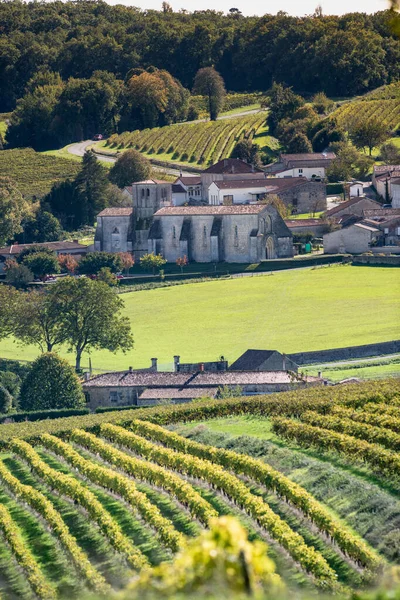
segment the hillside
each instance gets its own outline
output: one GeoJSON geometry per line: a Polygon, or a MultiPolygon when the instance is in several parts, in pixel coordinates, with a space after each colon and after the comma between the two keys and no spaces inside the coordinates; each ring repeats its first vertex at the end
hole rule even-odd
{"type": "MultiPolygon", "coordinates": [[[[91,355],[93,369],[120,370],[132,365],[136,368],[149,366],[151,357],[158,357],[161,368],[171,367],[174,354],[181,354],[182,361],[192,362],[217,359],[222,353],[231,363],[248,348],[275,348],[286,353],[365,344],[399,338],[400,282],[396,269],[355,267],[338,265],[313,269],[300,269],[267,275],[180,285],[173,287],[125,293],[121,296],[125,303],[124,313],[130,320],[135,343],[134,349],[126,354],[94,350],[91,355]]],[[[5,358],[21,358],[21,349],[9,340],[0,340],[0,355],[5,358]]],[[[24,347],[23,358],[30,361],[39,353],[35,347],[24,347]]],[[[88,359],[85,355],[82,366],[87,367],[88,359]]],[[[65,352],[64,356],[71,361],[71,355],[65,352]]]]}
{"type": "Polygon", "coordinates": [[[400,81],[386,86],[381,87],[369,93],[350,102],[346,102],[333,112],[332,116],[336,117],[341,125],[348,129],[354,119],[367,119],[371,117],[376,117],[386,121],[391,129],[395,131],[400,129],[400,81]]]}
{"type": "Polygon", "coordinates": [[[28,147],[27,149],[20,149],[0,151],[0,175],[12,178],[16,183],[20,191],[28,198],[39,198],[48,193],[55,182],[62,181],[68,178],[74,178],[77,174],[80,168],[80,161],[76,162],[54,156],[48,156],[36,152],[28,147]]]}
{"type": "Polygon", "coordinates": [[[113,152],[122,151],[126,149],[133,148],[138,150],[150,158],[166,161],[175,161],[189,164],[203,168],[218,161],[221,157],[229,157],[236,142],[243,138],[253,140],[257,143],[276,149],[279,145],[275,138],[266,138],[265,120],[266,116],[265,111],[245,116],[215,121],[184,124],[179,124],[158,128],[139,130],[112,135],[105,143],[99,145],[100,148],[109,149],[113,152]]]}
{"type": "Polygon", "coordinates": [[[381,570],[396,561],[395,538],[392,531],[398,512],[399,438],[398,427],[400,380],[391,380],[336,388],[318,388],[254,398],[237,398],[170,406],[0,426],[0,483],[0,591],[2,599],[74,599],[91,590],[109,598],[111,588],[120,589],[140,570],[170,560],[185,543],[185,537],[194,538],[216,515],[236,515],[252,540],[268,541],[268,555],[287,587],[287,594],[301,586],[306,599],[318,591],[348,594],[351,587],[359,592],[381,576],[381,570]],[[251,437],[214,436],[207,434],[207,427],[218,430],[218,422],[229,432],[229,420],[241,424],[241,432],[251,437]],[[179,427],[191,440],[162,427],[182,422],[202,423],[202,427],[179,427]],[[339,503],[327,484],[328,471],[341,490],[339,503]],[[318,457],[308,450],[309,445],[318,448],[318,457]]]}

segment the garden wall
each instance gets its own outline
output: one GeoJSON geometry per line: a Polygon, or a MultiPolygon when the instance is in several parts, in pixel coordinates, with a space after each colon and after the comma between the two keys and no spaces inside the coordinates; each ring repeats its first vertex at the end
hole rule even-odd
{"type": "Polygon", "coordinates": [[[321,363],[341,361],[399,353],[400,351],[400,340],[357,346],[348,347],[316,351],[288,354],[288,357],[299,365],[317,364],[321,363]]]}

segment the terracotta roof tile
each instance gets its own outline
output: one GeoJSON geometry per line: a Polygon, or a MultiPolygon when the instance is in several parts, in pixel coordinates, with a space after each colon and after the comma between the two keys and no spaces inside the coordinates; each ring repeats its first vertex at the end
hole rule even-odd
{"type": "Polygon", "coordinates": [[[372,202],[376,203],[377,208],[381,205],[377,202],[368,198],[364,197],[353,197],[346,201],[340,203],[335,207],[327,211],[325,214],[328,217],[332,216],[344,210],[353,206],[358,203],[363,201],[368,200],[368,202],[372,202]]]}
{"type": "Polygon", "coordinates": [[[77,242],[69,241],[58,241],[56,242],[46,242],[35,244],[14,244],[6,247],[0,248],[0,254],[3,255],[7,254],[12,255],[16,255],[20,253],[24,250],[32,247],[33,246],[43,246],[51,250],[55,251],[64,251],[80,250],[85,251],[88,247],[77,242]]]}
{"type": "Polygon", "coordinates": [[[139,397],[140,400],[149,399],[190,399],[206,397],[215,397],[219,387],[203,388],[189,386],[182,389],[166,388],[147,388],[139,397]]]}
{"type": "Polygon", "coordinates": [[[178,178],[177,179],[174,183],[176,183],[180,182],[184,185],[200,185],[201,183],[201,177],[199,176],[182,176],[178,178]]]}
{"type": "Polygon", "coordinates": [[[202,206],[190,206],[168,207],[162,208],[155,213],[154,217],[171,216],[176,216],[183,215],[181,216],[202,215],[221,215],[234,214],[239,215],[254,214],[258,214],[266,208],[266,205],[260,204],[254,204],[252,205],[237,205],[225,206],[221,205],[217,206],[212,205],[202,206]]]}
{"type": "Polygon", "coordinates": [[[256,172],[261,173],[262,169],[257,168],[239,159],[235,158],[226,158],[219,161],[215,164],[204,170],[203,173],[223,174],[234,173],[238,174],[243,173],[249,173],[256,172]]]}
{"type": "Polygon", "coordinates": [[[281,154],[281,159],[288,161],[305,161],[326,160],[332,160],[336,158],[336,154],[331,152],[332,153],[309,153],[287,154],[281,154]]]}

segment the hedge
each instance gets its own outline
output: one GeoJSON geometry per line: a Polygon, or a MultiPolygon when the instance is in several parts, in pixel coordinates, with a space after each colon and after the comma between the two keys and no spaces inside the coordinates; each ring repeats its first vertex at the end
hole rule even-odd
{"type": "Polygon", "coordinates": [[[54,409],[28,412],[28,411],[9,413],[0,415],[0,424],[4,424],[7,421],[12,420],[12,422],[17,423],[28,421],[36,421],[40,420],[61,418],[86,415],[90,413],[90,410],[86,408],[76,409],[54,409]]]}

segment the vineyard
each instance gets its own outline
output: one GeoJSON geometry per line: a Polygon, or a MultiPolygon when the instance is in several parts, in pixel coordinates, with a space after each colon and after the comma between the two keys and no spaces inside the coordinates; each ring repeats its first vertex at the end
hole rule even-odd
{"type": "Polygon", "coordinates": [[[36,152],[30,148],[21,149],[5,150],[0,152],[0,175],[9,177],[15,181],[20,191],[28,198],[40,198],[49,192],[54,183],[69,178],[73,179],[80,170],[80,164],[73,161],[53,156],[48,156],[36,152]]]}
{"type": "Polygon", "coordinates": [[[261,457],[252,456],[242,449],[219,448],[185,437],[165,427],[176,423],[223,418],[230,415],[255,416],[270,421],[280,439],[340,454],[341,459],[365,465],[378,473],[383,482],[395,480],[400,473],[400,458],[397,452],[400,435],[400,380],[389,380],[355,385],[313,389],[248,398],[200,401],[193,404],[167,406],[56,419],[39,422],[0,425],[0,595],[2,599],[42,599],[73,598],[90,591],[109,597],[111,589],[123,588],[138,571],[151,573],[152,568],[169,562],[219,516],[229,514],[238,518],[251,540],[267,542],[269,559],[288,588],[300,585],[306,590],[340,593],[352,588],[361,589],[379,577],[390,561],[385,553],[368,542],[331,509],[303,487],[261,457]]]}
{"type": "Polygon", "coordinates": [[[177,124],[160,128],[140,130],[113,135],[106,141],[105,146],[112,151],[120,151],[131,148],[138,150],[152,158],[176,161],[205,167],[216,162],[223,157],[229,157],[236,142],[241,139],[253,139],[262,129],[265,124],[265,113],[260,112],[245,116],[215,121],[184,124],[177,124]]]}
{"type": "Polygon", "coordinates": [[[377,117],[387,122],[390,128],[395,131],[400,128],[400,83],[398,82],[377,89],[351,102],[344,103],[332,114],[338,119],[339,123],[347,129],[351,126],[352,122],[360,119],[364,120],[373,117],[377,117]]]}

